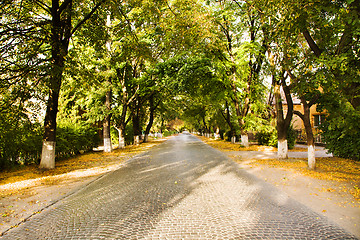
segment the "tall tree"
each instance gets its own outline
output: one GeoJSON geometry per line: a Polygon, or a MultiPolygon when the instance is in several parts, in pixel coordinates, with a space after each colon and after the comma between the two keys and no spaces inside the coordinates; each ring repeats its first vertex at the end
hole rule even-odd
{"type": "Polygon", "coordinates": [[[245,120],[252,114],[251,105],[256,99],[258,89],[257,85],[261,84],[259,76],[264,59],[264,55],[269,41],[267,37],[266,27],[261,24],[261,12],[256,9],[256,1],[219,1],[220,8],[216,14],[218,23],[226,41],[226,56],[224,60],[229,61],[229,84],[232,90],[232,99],[236,112],[238,124],[240,128],[242,143],[245,147],[249,145],[247,131],[249,126],[245,120]]]}
{"type": "MultiPolygon", "coordinates": [[[[42,153],[41,157],[40,168],[50,169],[55,167],[56,124],[56,118],[58,110],[58,102],[64,68],[69,45],[70,39],[74,34],[96,11],[106,0],[95,1],[91,3],[79,1],[65,0],[67,1],[53,0],[51,2],[47,1],[15,1],[4,5],[8,18],[2,18],[2,25],[8,25],[2,33],[8,40],[8,47],[20,44],[23,38],[30,39],[36,38],[38,42],[33,44],[34,48],[21,50],[24,52],[28,51],[32,52],[37,62],[43,62],[48,68],[47,76],[43,76],[42,80],[48,91],[46,113],[44,123],[44,135],[42,153]],[[45,49],[42,54],[36,51],[40,49],[45,49]],[[75,16],[75,12],[81,14],[75,16]],[[36,31],[34,36],[31,34],[36,31]]],[[[12,65],[17,65],[19,59],[9,56],[8,57],[12,65]]],[[[27,72],[26,68],[20,69],[19,72],[27,72]]]]}

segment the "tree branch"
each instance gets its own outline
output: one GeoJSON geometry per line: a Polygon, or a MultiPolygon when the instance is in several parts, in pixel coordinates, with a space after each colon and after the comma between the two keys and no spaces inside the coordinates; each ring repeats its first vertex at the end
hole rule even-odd
{"type": "Polygon", "coordinates": [[[285,120],[286,122],[286,123],[290,124],[291,118],[292,120],[293,110],[293,103],[291,94],[290,89],[287,85],[285,81],[286,78],[284,77],[282,77],[281,82],[281,84],[283,88],[285,95],[287,103],[288,109],[285,120]]]}
{"type": "Polygon", "coordinates": [[[239,6],[237,7],[241,8],[241,5],[237,2],[239,1],[233,0],[233,2],[234,2],[239,6]]]}
{"type": "Polygon", "coordinates": [[[101,0],[92,10],[92,11],[85,16],[83,20],[78,23],[73,29],[71,32],[70,36],[68,37],[71,37],[77,30],[81,26],[88,20],[101,5],[102,4],[107,0],[101,0]]]}
{"type": "Polygon", "coordinates": [[[132,97],[127,101],[126,105],[129,105],[134,99],[135,98],[140,87],[139,85],[138,85],[136,90],[132,97]]]}
{"type": "Polygon", "coordinates": [[[133,32],[131,28],[131,23],[129,19],[128,19],[126,15],[122,10],[120,6],[117,9],[119,12],[125,19],[127,23],[129,30],[131,34],[134,38],[136,40],[136,44],[139,46],[140,46],[139,41],[139,40],[136,34],[134,33],[133,32]]]}
{"type": "MultiPolygon", "coordinates": [[[[344,30],[343,34],[340,39],[338,46],[335,53],[337,55],[347,52],[351,48],[351,44],[353,40],[353,36],[355,31],[353,24],[346,21],[344,30]]],[[[355,0],[350,4],[348,9],[346,10],[349,10],[349,15],[360,17],[360,0],[355,0]]]]}
{"type": "Polygon", "coordinates": [[[71,0],[65,0],[61,5],[58,10],[59,16],[62,12],[62,11],[66,9],[68,5],[73,1],[71,0]]]}
{"type": "Polygon", "coordinates": [[[172,9],[167,0],[166,3],[169,9],[176,18],[177,16],[177,15],[172,9]]]}
{"type": "Polygon", "coordinates": [[[36,3],[37,4],[44,10],[48,13],[51,14],[51,8],[46,4],[38,0],[34,0],[36,3]]]}
{"type": "Polygon", "coordinates": [[[308,106],[310,107],[316,103],[320,96],[320,94],[317,94],[309,101],[308,106]]]}
{"type": "Polygon", "coordinates": [[[304,120],[304,116],[300,111],[294,110],[296,111],[293,111],[294,114],[298,116],[302,119],[303,122],[304,120]]]}
{"type": "Polygon", "coordinates": [[[318,58],[320,56],[322,52],[321,50],[315,42],[311,36],[308,30],[307,29],[302,33],[306,40],[308,44],[311,49],[315,54],[318,58]]]}

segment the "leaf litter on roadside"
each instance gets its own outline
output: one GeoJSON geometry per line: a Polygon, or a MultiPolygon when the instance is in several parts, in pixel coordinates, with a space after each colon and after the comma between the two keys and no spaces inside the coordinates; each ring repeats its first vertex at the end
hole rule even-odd
{"type": "Polygon", "coordinates": [[[77,178],[88,177],[98,175],[106,172],[121,164],[128,159],[142,152],[146,151],[152,147],[164,141],[165,139],[152,141],[136,146],[129,145],[122,149],[115,149],[112,153],[96,152],[86,153],[69,159],[61,160],[56,162],[56,168],[51,170],[45,171],[40,170],[36,165],[22,166],[20,168],[10,171],[1,172],[0,185],[0,198],[6,197],[15,194],[23,195],[26,189],[39,185],[55,185],[71,178],[77,178]]]}
{"type": "MultiPolygon", "coordinates": [[[[324,158],[316,158],[316,170],[310,170],[307,165],[307,159],[303,158],[291,158],[286,160],[270,159],[254,159],[254,161],[249,161],[247,164],[255,166],[265,166],[277,168],[281,168],[301,173],[302,175],[318,179],[332,181],[349,183],[347,184],[349,185],[341,187],[341,191],[350,193],[358,200],[360,200],[360,162],[352,160],[336,157],[328,157],[324,158]]],[[[238,144],[233,144],[223,140],[216,140],[203,137],[198,137],[211,146],[223,151],[277,151],[277,149],[273,147],[255,145],[251,145],[247,148],[244,147],[238,144]]],[[[307,148],[295,148],[295,151],[307,151],[307,148]]],[[[230,155],[235,161],[239,161],[240,159],[234,155],[230,155]]],[[[331,192],[335,189],[329,189],[327,191],[331,192]]]]}

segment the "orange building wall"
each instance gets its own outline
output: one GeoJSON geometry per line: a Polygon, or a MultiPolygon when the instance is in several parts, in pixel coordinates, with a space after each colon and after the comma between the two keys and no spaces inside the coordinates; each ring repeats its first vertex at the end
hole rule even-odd
{"type": "MultiPolygon", "coordinates": [[[[293,128],[299,133],[299,140],[301,140],[305,141],[306,139],[305,128],[302,119],[298,116],[294,114],[293,116],[292,123],[293,128]]],[[[310,113],[311,117],[310,118],[311,124],[313,128],[313,131],[316,143],[317,142],[321,142],[321,138],[320,133],[317,127],[314,127],[314,115],[321,115],[326,113],[321,113],[316,111],[316,105],[315,105],[310,108],[310,113]]],[[[303,108],[301,104],[298,104],[294,105],[294,111],[298,111],[302,113],[303,113],[303,108]]],[[[286,114],[287,110],[287,104],[283,105],[284,112],[284,116],[286,114]]]]}

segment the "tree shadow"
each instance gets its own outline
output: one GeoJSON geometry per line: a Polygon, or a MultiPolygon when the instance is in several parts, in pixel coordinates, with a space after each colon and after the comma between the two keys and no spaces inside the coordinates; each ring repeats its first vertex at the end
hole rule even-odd
{"type": "MultiPolygon", "coordinates": [[[[304,234],[310,229],[298,223],[300,218],[313,219],[318,216],[302,210],[303,208],[283,194],[245,171],[240,169],[223,154],[189,135],[180,135],[156,147],[149,152],[141,155],[128,162],[121,168],[104,176],[86,187],[33,217],[27,222],[7,233],[4,238],[14,239],[18,236],[29,239],[40,238],[56,238],[67,237],[88,239],[95,238],[106,238],[127,239],[143,237],[151,237],[164,219],[165,214],[171,221],[171,211],[181,208],[184,204],[195,203],[185,212],[179,212],[184,215],[185,221],[193,217],[194,212],[198,212],[205,216],[209,216],[210,220],[200,219],[199,225],[206,227],[212,222],[225,220],[229,218],[234,219],[229,223],[241,223],[240,225],[230,224],[224,229],[213,228],[212,233],[216,235],[221,232],[232,231],[235,238],[252,237],[275,237],[279,234],[299,232],[304,234]],[[225,206],[217,212],[211,210],[211,204],[223,200],[222,193],[235,192],[228,196],[237,196],[230,201],[235,206],[225,206]],[[209,186],[213,188],[214,197],[210,193],[209,203],[196,197],[205,197],[201,191],[205,191],[209,186]]],[[[170,224],[165,231],[171,232],[175,226],[170,224]]],[[[181,228],[185,232],[194,231],[194,229],[181,228]]],[[[317,221],[313,221],[311,226],[318,226],[317,221]]],[[[184,232],[176,232],[180,237],[184,232]]]]}

